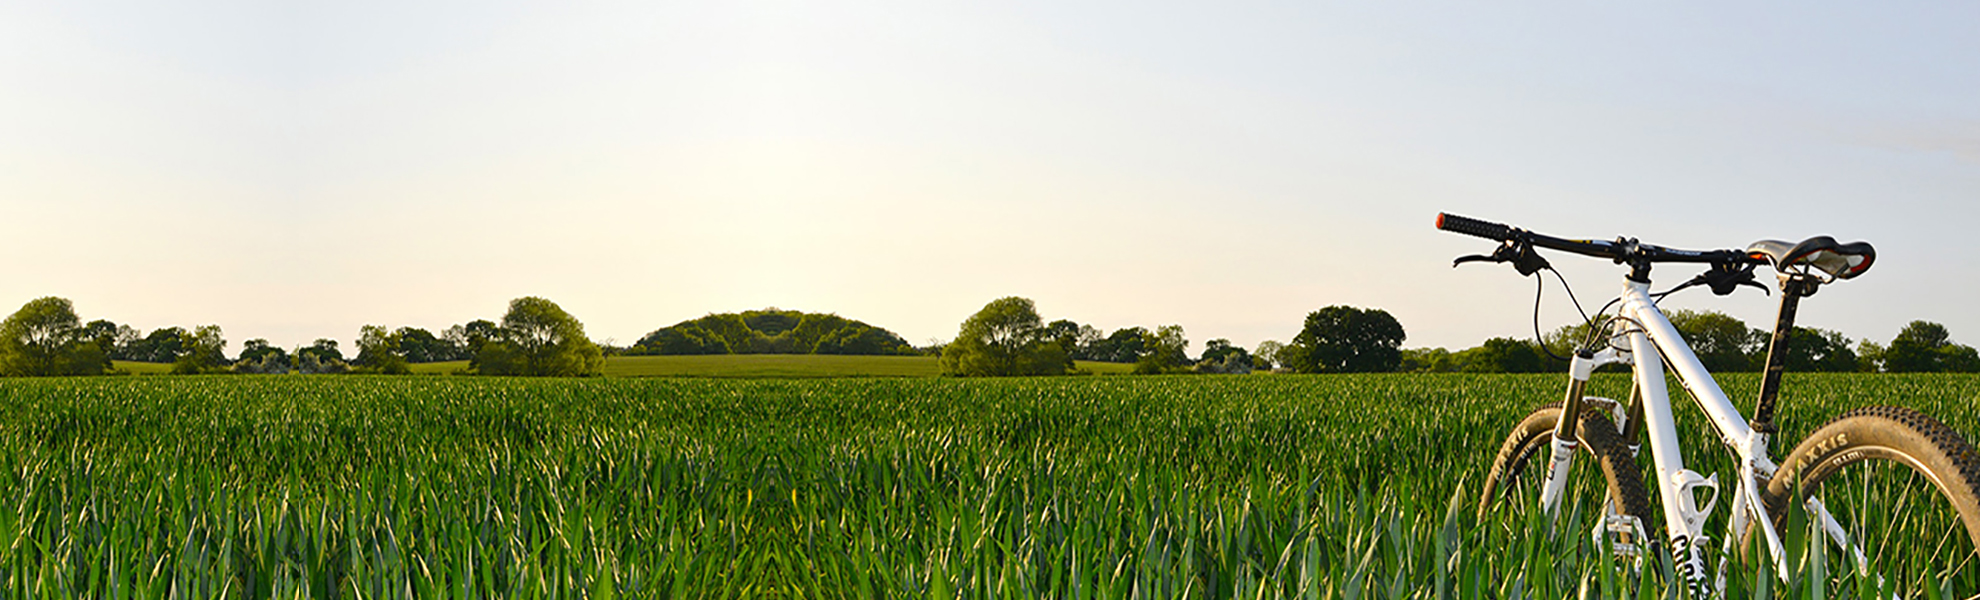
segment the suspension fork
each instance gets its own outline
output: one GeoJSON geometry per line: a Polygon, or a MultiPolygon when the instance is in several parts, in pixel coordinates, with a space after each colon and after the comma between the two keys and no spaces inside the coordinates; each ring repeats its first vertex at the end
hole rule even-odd
{"type": "Polygon", "coordinates": [[[1586,350],[1578,350],[1571,361],[1571,375],[1559,419],[1554,430],[1550,447],[1550,457],[1542,491],[1542,507],[1549,515],[1555,511],[1564,492],[1574,454],[1578,447],[1578,423],[1585,399],[1586,386],[1597,363],[1594,354],[1586,350]]]}

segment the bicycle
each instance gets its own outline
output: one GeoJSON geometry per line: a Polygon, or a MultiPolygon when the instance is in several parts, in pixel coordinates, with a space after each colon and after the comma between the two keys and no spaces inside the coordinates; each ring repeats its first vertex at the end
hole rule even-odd
{"type": "Polygon", "coordinates": [[[1843,244],[1823,235],[1795,244],[1764,239],[1743,250],[1688,251],[1661,247],[1622,237],[1612,241],[1566,239],[1451,214],[1438,214],[1437,229],[1499,241],[1493,254],[1458,257],[1453,267],[1472,262],[1511,263],[1523,277],[1551,268],[1537,248],[1607,259],[1628,267],[1623,293],[1586,320],[1587,333],[1570,358],[1570,380],[1564,400],[1539,407],[1516,426],[1501,447],[1488,474],[1479,506],[1481,519],[1496,506],[1536,506],[1552,518],[1566,496],[1575,457],[1584,452],[1600,466],[1601,482],[1585,471],[1580,480],[1607,488],[1593,536],[1620,556],[1639,559],[1666,543],[1677,574],[1696,598],[1725,592],[1727,565],[1747,549],[1764,546],[1775,577],[1786,583],[1796,567],[1782,538],[1800,516],[1823,531],[1803,551],[1836,556],[1834,577],[1854,576],[1859,589],[1879,590],[1879,598],[1907,590],[1964,598],[1980,592],[1980,502],[1980,456],[1960,433],[1922,413],[1889,405],[1851,410],[1818,428],[1776,464],[1769,455],[1777,398],[1799,302],[1824,285],[1862,275],[1875,261],[1875,249],[1865,242],[1843,244]],[[1743,286],[1768,289],[1755,281],[1754,270],[1769,265],[1779,278],[1779,304],[1753,417],[1745,420],[1657,304],[1670,293],[1702,285],[1724,296],[1743,286]],[[1719,503],[1719,472],[1708,476],[1686,468],[1665,379],[1667,366],[1707,419],[1736,466],[1731,512],[1716,576],[1707,572],[1707,520],[1719,503]],[[1627,403],[1589,395],[1586,388],[1597,367],[1624,364],[1634,373],[1627,403]],[[1707,271],[1666,292],[1650,292],[1652,266],[1662,263],[1704,265],[1707,271]],[[1648,436],[1651,480],[1646,486],[1638,467],[1639,439],[1648,436]],[[1648,537],[1647,525],[1663,520],[1664,540],[1648,537]],[[1548,455],[1540,473],[1528,473],[1543,447],[1548,455]],[[1933,545],[1923,564],[1916,561],[1926,545],[1933,545]],[[1662,510],[1652,512],[1651,486],[1662,510]]]}

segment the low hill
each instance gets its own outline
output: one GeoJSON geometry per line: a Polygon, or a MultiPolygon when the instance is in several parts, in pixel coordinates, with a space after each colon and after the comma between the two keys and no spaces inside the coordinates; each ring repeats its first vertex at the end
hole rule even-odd
{"type": "Polygon", "coordinates": [[[808,313],[771,308],[739,313],[715,314],[656,330],[643,337],[625,352],[630,355],[815,354],[840,355],[886,355],[909,356],[918,354],[903,338],[883,328],[829,314],[808,313]]]}

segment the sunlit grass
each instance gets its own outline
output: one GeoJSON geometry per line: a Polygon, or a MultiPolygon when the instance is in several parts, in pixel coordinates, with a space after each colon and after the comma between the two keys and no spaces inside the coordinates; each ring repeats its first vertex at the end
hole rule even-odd
{"type": "MultiPolygon", "coordinates": [[[[1476,487],[1506,429],[1529,409],[1560,394],[1559,376],[1103,377],[1035,379],[630,379],[534,380],[444,377],[243,377],[0,380],[0,597],[829,597],[1532,597],[1664,597],[1669,577],[1655,558],[1645,570],[1616,569],[1588,536],[1595,502],[1573,504],[1561,523],[1474,521],[1476,487]]],[[[1793,440],[1850,405],[1893,403],[1917,407],[1972,435],[1980,378],[1968,376],[1791,376],[1784,395],[1782,440],[1793,440]]],[[[1694,428],[1685,440],[1695,470],[1725,469],[1694,428]]],[[[1731,579],[1740,594],[1782,587],[1742,565],[1731,579]]],[[[1594,392],[1620,397],[1625,380],[1602,375],[1594,392]]],[[[1734,394],[1750,394],[1753,378],[1727,379],[1734,394]]],[[[1791,598],[1812,593],[1806,576],[1787,588],[1791,598]]],[[[1680,408],[1683,423],[1698,426],[1696,411],[1680,408]]]]}

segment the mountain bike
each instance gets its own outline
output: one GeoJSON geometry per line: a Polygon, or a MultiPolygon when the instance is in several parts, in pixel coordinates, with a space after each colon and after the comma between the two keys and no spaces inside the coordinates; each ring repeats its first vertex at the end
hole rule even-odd
{"type": "Polygon", "coordinates": [[[1777,401],[1799,303],[1823,286],[1862,275],[1876,260],[1873,246],[1820,236],[1797,243],[1763,240],[1740,250],[1682,251],[1632,240],[1564,239],[1492,222],[1439,213],[1437,228],[1500,242],[1493,254],[1460,257],[1453,263],[1510,263],[1523,277],[1551,269],[1540,248],[1606,259],[1628,268],[1621,295],[1584,320],[1585,334],[1572,352],[1565,398],[1537,409],[1515,426],[1492,463],[1479,506],[1481,518],[1496,508],[1556,515],[1565,499],[1593,501],[1596,486],[1605,494],[1593,533],[1598,544],[1628,558],[1668,552],[1676,575],[1696,598],[1724,593],[1728,565],[1744,554],[1785,583],[1819,559],[1835,582],[1878,597],[1979,597],[1980,591],[1980,456],[1961,434],[1927,415],[1902,407],[1878,406],[1850,410],[1816,429],[1777,464],[1769,455],[1777,401]],[[1657,304],[1666,295],[1701,285],[1725,296],[1742,287],[1768,288],[1756,282],[1755,269],[1770,266],[1778,278],[1779,304],[1752,419],[1744,418],[1657,304]],[[1731,507],[1716,570],[1708,571],[1708,519],[1719,503],[1720,472],[1708,476],[1687,468],[1667,388],[1667,369],[1699,408],[1733,464],[1731,507]],[[1627,402],[1587,394],[1593,371],[1607,364],[1627,365],[1633,374],[1627,402]],[[1665,292],[1651,293],[1652,267],[1668,263],[1705,267],[1703,273],[1665,292]],[[1649,481],[1645,481],[1637,459],[1644,436],[1649,441],[1649,481]],[[1647,527],[1661,519],[1666,534],[1661,541],[1647,536],[1647,527]],[[1598,469],[1573,471],[1577,455],[1591,459],[1598,469]],[[1817,527],[1800,549],[1784,544],[1817,527]],[[1652,511],[1652,493],[1662,510],[1652,511]]]}

